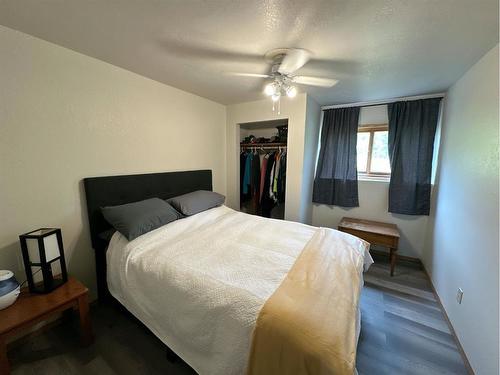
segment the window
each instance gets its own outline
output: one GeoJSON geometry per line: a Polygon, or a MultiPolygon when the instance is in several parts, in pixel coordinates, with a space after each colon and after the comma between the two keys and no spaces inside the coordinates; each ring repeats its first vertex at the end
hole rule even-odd
{"type": "Polygon", "coordinates": [[[388,151],[388,127],[385,123],[381,125],[370,125],[359,127],[357,141],[357,164],[358,176],[363,177],[388,178],[390,175],[390,165],[388,151]]]}

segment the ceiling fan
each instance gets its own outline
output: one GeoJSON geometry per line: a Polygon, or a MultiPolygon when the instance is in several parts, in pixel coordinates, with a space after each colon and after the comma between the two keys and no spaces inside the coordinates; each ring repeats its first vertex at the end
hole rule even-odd
{"type": "MultiPolygon", "coordinates": [[[[294,72],[301,68],[308,62],[311,57],[311,53],[305,49],[291,48],[280,48],[269,51],[264,55],[265,59],[272,64],[270,74],[232,73],[232,75],[249,77],[264,78],[269,78],[272,80],[264,87],[264,93],[272,98],[273,103],[278,102],[278,114],[279,112],[279,102],[282,96],[287,96],[293,99],[297,94],[297,89],[295,84],[323,87],[327,88],[335,85],[339,81],[335,79],[319,77],[294,75],[294,72]]],[[[273,110],[276,109],[273,104],[273,110]]]]}

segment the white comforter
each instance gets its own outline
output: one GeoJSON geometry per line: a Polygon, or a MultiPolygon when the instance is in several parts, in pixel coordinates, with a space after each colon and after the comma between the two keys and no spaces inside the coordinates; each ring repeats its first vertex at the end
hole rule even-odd
{"type": "MultiPolygon", "coordinates": [[[[200,374],[241,374],[245,372],[251,342],[252,332],[259,312],[265,302],[277,288],[306,244],[313,236],[317,228],[299,223],[270,219],[249,215],[221,206],[169,224],[129,242],[117,232],[113,237],[107,252],[108,284],[111,294],[138,318],[159,338],[200,374]]],[[[373,262],[367,252],[365,264],[373,262]]],[[[339,236],[350,236],[339,232],[339,236]]],[[[355,251],[349,247],[345,251],[355,251]]]]}

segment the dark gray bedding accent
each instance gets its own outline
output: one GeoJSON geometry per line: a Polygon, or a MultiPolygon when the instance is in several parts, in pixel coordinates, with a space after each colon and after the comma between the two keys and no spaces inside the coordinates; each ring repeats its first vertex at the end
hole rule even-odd
{"type": "Polygon", "coordinates": [[[225,196],[215,192],[203,190],[199,190],[194,192],[186,194],[172,198],[167,201],[169,203],[178,211],[183,215],[190,216],[209,209],[222,205],[225,201],[225,196]]]}
{"type": "Polygon", "coordinates": [[[167,202],[159,198],[152,198],[136,202],[115,206],[102,207],[101,210],[104,217],[114,228],[122,234],[130,241],[146,233],[180,218],[179,213],[167,202]]]}

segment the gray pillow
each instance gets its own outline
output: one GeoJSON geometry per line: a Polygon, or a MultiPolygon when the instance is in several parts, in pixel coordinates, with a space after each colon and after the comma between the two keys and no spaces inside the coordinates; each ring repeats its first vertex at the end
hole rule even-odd
{"type": "Polygon", "coordinates": [[[215,192],[202,190],[199,190],[194,192],[175,197],[168,200],[167,202],[171,204],[175,209],[183,214],[183,215],[190,216],[209,209],[215,207],[219,206],[223,204],[225,200],[225,196],[215,192]]]}
{"type": "Polygon", "coordinates": [[[180,218],[179,213],[167,202],[159,198],[153,198],[145,200],[117,206],[102,207],[101,210],[104,217],[114,228],[122,234],[130,241],[142,235],[180,218]]]}

